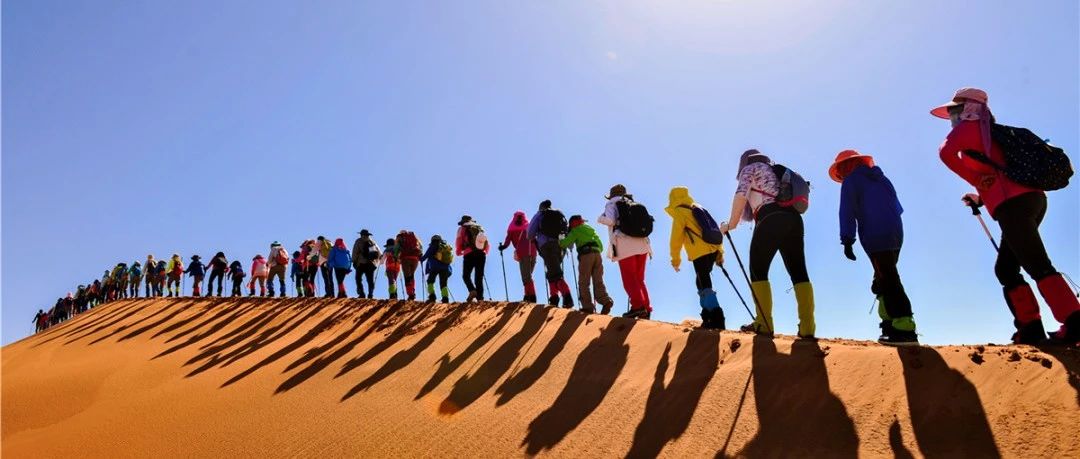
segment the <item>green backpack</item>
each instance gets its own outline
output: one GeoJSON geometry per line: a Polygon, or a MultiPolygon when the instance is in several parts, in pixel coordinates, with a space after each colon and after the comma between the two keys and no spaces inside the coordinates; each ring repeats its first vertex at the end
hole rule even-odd
{"type": "Polygon", "coordinates": [[[454,256],[453,248],[449,244],[442,240],[435,255],[435,259],[440,262],[448,265],[452,264],[454,256]]]}

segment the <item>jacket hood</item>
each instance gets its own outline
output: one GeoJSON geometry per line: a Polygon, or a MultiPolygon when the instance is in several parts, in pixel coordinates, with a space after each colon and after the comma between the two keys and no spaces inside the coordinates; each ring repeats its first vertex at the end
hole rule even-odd
{"type": "Polygon", "coordinates": [[[670,215],[680,206],[687,205],[691,205],[695,202],[690,194],[687,187],[678,186],[680,187],[673,187],[669,194],[669,206],[665,209],[670,215]]]}
{"type": "Polygon", "coordinates": [[[253,258],[254,262],[255,261],[263,260],[264,258],[260,253],[253,258]]]}
{"type": "Polygon", "coordinates": [[[872,167],[868,167],[864,165],[861,165],[853,171],[851,175],[858,175],[869,179],[875,181],[882,181],[885,177],[883,172],[881,168],[877,166],[872,167]]]}
{"type": "Polygon", "coordinates": [[[345,245],[344,240],[341,238],[337,238],[334,243],[334,247],[340,249],[344,250],[348,248],[345,245]]]}
{"type": "Polygon", "coordinates": [[[525,230],[529,227],[529,221],[527,216],[524,212],[519,210],[515,212],[513,217],[509,223],[507,231],[510,232],[525,230]]]}

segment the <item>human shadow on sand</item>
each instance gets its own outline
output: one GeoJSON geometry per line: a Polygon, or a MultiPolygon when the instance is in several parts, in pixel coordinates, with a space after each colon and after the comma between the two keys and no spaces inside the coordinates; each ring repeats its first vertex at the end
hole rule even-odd
{"type": "Polygon", "coordinates": [[[759,425],[758,434],[735,456],[742,457],[782,457],[786,456],[848,458],[857,458],[859,441],[854,424],[842,402],[830,390],[825,361],[826,355],[816,342],[801,340],[793,342],[790,356],[778,353],[774,340],[757,335],[753,340],[752,359],[753,391],[759,425]]]}
{"type": "Polygon", "coordinates": [[[522,305],[518,302],[503,308],[499,308],[499,317],[494,324],[486,329],[460,353],[452,358],[450,356],[450,351],[443,355],[438,362],[438,367],[436,371],[423,386],[413,400],[418,400],[432,391],[470,358],[474,354],[499,335],[522,305]]]}
{"type": "Polygon", "coordinates": [[[575,429],[599,406],[610,390],[627,362],[629,347],[626,340],[635,324],[635,319],[612,318],[608,325],[578,355],[566,385],[550,407],[543,411],[529,424],[528,431],[521,444],[529,455],[535,455],[556,445],[575,429]]]}
{"type": "Polygon", "coordinates": [[[960,372],[949,367],[937,351],[928,347],[897,348],[902,365],[912,426],[920,452],[926,457],[965,457],[996,458],[1001,456],[998,450],[981,401],[974,385],[960,372]]]}
{"type": "Polygon", "coordinates": [[[550,367],[554,359],[563,351],[570,339],[581,325],[585,323],[588,316],[584,314],[568,314],[563,317],[563,321],[533,362],[525,368],[515,372],[497,388],[495,392],[498,396],[495,406],[502,406],[521,393],[527,390],[541,378],[550,367]]]}
{"type": "Polygon", "coordinates": [[[1037,346],[1039,350],[1054,357],[1056,360],[1066,368],[1066,376],[1070,385],[1076,392],[1076,396],[1077,404],[1080,405],[1080,349],[1072,348],[1067,348],[1056,345],[1046,345],[1042,346],[1037,346]]]}
{"type": "Polygon", "coordinates": [[[131,300],[127,302],[116,302],[98,306],[68,319],[64,322],[53,326],[32,336],[41,340],[33,345],[34,348],[61,338],[78,334],[109,321],[126,313],[131,313],[146,306],[149,301],[145,300],[131,300]]]}
{"type": "Polygon", "coordinates": [[[654,378],[646,404],[644,416],[638,425],[627,458],[655,458],[668,442],[679,438],[687,429],[705,390],[719,367],[719,352],[720,334],[716,331],[697,329],[690,332],[684,348],[680,353],[670,383],[664,384],[670,361],[671,343],[667,345],[654,373],[654,378]]]}

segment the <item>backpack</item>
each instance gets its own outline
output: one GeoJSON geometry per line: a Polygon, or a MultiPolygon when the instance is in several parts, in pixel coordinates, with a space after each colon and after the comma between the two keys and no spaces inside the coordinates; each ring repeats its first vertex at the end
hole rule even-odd
{"type": "Polygon", "coordinates": [[[453,261],[454,255],[453,248],[449,244],[442,240],[435,255],[435,260],[445,264],[450,265],[453,261]]]}
{"type": "Polygon", "coordinates": [[[557,239],[560,235],[568,232],[568,223],[566,217],[560,210],[548,208],[542,211],[540,218],[541,220],[538,229],[541,234],[550,238],[557,239]]]}
{"type": "Polygon", "coordinates": [[[478,250],[484,250],[488,242],[488,239],[482,226],[474,222],[468,222],[463,225],[465,229],[468,245],[478,250]]]}
{"type": "Polygon", "coordinates": [[[991,124],[991,138],[1000,147],[1005,159],[1004,167],[994,162],[981,152],[965,151],[965,154],[1004,173],[1011,180],[1021,185],[1045,191],[1053,191],[1066,187],[1073,172],[1072,166],[1063,149],[1049,144],[1028,129],[997,124],[991,124]]]}
{"type": "Polygon", "coordinates": [[[368,261],[369,263],[373,264],[377,262],[380,255],[377,244],[374,242],[369,240],[364,250],[364,256],[368,261]]]}
{"type": "Polygon", "coordinates": [[[276,265],[284,266],[288,266],[289,262],[289,258],[285,250],[281,247],[277,247],[274,253],[273,258],[276,265]]]}
{"type": "Polygon", "coordinates": [[[400,251],[401,257],[405,257],[418,258],[422,255],[420,249],[420,245],[415,233],[410,231],[397,235],[397,244],[400,251]]]}
{"type": "Polygon", "coordinates": [[[647,209],[644,205],[626,197],[616,201],[616,208],[618,213],[618,217],[615,228],[627,236],[636,237],[648,237],[652,232],[654,219],[649,213],[647,209]]]}
{"type": "Polygon", "coordinates": [[[141,266],[135,266],[133,265],[130,270],[130,275],[133,277],[142,277],[142,271],[141,266]]]}
{"type": "Polygon", "coordinates": [[[774,173],[778,179],[779,193],[774,198],[776,203],[781,206],[791,208],[803,215],[808,209],[809,203],[810,183],[803,178],[800,174],[784,166],[775,163],[772,167],[774,173]]]}
{"type": "Polygon", "coordinates": [[[173,270],[172,268],[171,274],[175,276],[179,276],[183,274],[183,270],[184,270],[182,263],[183,262],[177,261],[173,263],[173,270]]]}
{"type": "Polygon", "coordinates": [[[686,231],[693,235],[697,235],[700,239],[709,244],[719,245],[723,243],[723,234],[715,220],[707,210],[700,206],[694,206],[682,205],[678,207],[690,209],[694,218],[701,230],[703,234],[696,234],[687,227],[686,231]]]}

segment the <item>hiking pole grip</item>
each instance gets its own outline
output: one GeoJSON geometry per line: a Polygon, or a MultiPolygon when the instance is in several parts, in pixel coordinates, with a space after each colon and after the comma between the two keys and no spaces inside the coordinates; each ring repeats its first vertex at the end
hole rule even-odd
{"type": "Polygon", "coordinates": [[[980,205],[975,203],[971,198],[965,196],[963,199],[967,206],[969,206],[972,212],[972,216],[973,215],[977,216],[981,214],[980,208],[979,210],[980,205]]]}

